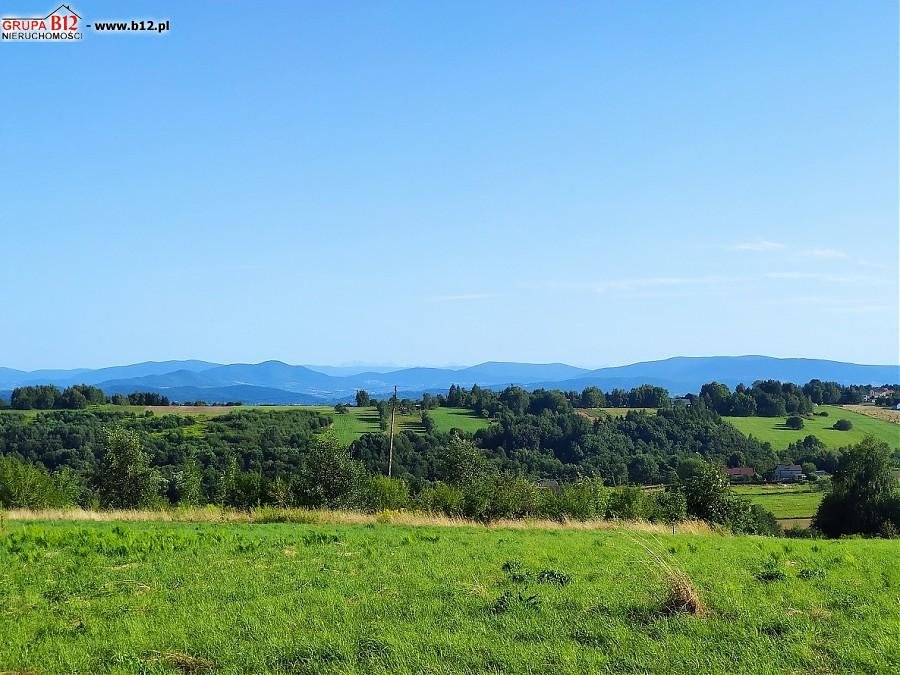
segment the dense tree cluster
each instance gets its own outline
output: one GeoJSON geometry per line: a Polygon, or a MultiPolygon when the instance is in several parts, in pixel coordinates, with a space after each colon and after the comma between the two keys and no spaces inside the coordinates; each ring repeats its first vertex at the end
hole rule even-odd
{"type": "Polygon", "coordinates": [[[814,526],[829,536],[855,534],[878,535],[893,537],[900,535],[900,490],[890,456],[890,449],[886,443],[868,437],[858,445],[850,447],[841,457],[832,479],[832,490],[822,499],[814,520],[814,526]]]}
{"type": "Polygon", "coordinates": [[[836,382],[813,379],[803,386],[803,392],[814,404],[857,404],[863,402],[864,398],[873,388],[869,385],[857,385],[843,386],[836,382]]]}
{"type": "Polygon", "coordinates": [[[10,405],[13,409],[24,410],[83,409],[91,405],[99,405],[110,403],[117,405],[149,405],[166,406],[171,403],[166,396],[151,392],[139,392],[128,394],[115,394],[109,397],[98,387],[82,384],[70,386],[62,390],[52,385],[39,385],[18,387],[12,391],[10,405]]]}
{"type": "MultiPolygon", "coordinates": [[[[79,503],[109,506],[121,503],[99,490],[95,479],[110,450],[123,453],[137,441],[154,471],[154,488],[164,502],[176,503],[183,500],[184,492],[195,493],[196,501],[245,506],[267,501],[266,484],[277,477],[295,472],[301,466],[302,456],[316,435],[329,426],[329,417],[313,411],[239,411],[206,420],[201,424],[192,416],[173,414],[159,415],[100,409],[96,410],[40,412],[31,419],[15,414],[0,415],[0,456],[13,457],[54,472],[64,469],[71,470],[81,486],[79,503]],[[121,429],[124,436],[109,437],[110,429],[121,429]],[[199,474],[199,486],[190,482],[199,474]]],[[[114,463],[106,474],[112,476],[121,473],[114,463]]]]}
{"type": "MultiPolygon", "coordinates": [[[[496,423],[474,434],[488,461],[502,471],[521,474],[532,479],[549,478],[571,482],[582,477],[599,477],[608,485],[672,483],[677,477],[678,466],[695,458],[718,464],[752,465],[762,472],[773,470],[779,459],[770,446],[746,437],[702,405],[664,409],[654,415],[632,410],[623,416],[603,415],[593,419],[575,409],[561,392],[537,391],[531,394],[515,387],[499,393],[503,406],[496,423]]],[[[447,442],[447,435],[403,432],[396,435],[394,447],[395,474],[412,481],[443,479],[434,457],[447,442]]],[[[384,434],[365,434],[351,446],[351,452],[373,472],[387,473],[388,442],[384,434]]]]}
{"type": "Polygon", "coordinates": [[[585,388],[582,392],[572,391],[566,392],[538,389],[530,393],[521,387],[512,386],[498,392],[475,385],[469,390],[452,384],[446,397],[439,395],[434,398],[436,405],[468,408],[480,415],[496,416],[506,409],[516,413],[538,412],[542,409],[585,408],[613,407],[618,408],[665,408],[671,405],[669,394],[664,388],[650,385],[642,385],[631,390],[615,389],[607,393],[594,386],[585,388]]]}
{"type": "Polygon", "coordinates": [[[825,404],[850,404],[861,403],[872,388],[868,385],[860,386],[843,386],[835,382],[825,382],[815,379],[801,386],[791,383],[783,383],[776,380],[762,380],[754,382],[749,388],[739,383],[733,392],[724,384],[713,382],[703,385],[700,392],[700,397],[707,406],[721,415],[732,416],[754,416],[777,417],[789,415],[801,415],[810,413],[814,405],[825,404]]]}
{"type": "Polygon", "coordinates": [[[721,415],[738,416],[758,416],[773,417],[807,414],[813,410],[813,402],[804,392],[803,388],[793,383],[783,383],[776,380],[755,381],[749,389],[740,383],[732,393],[726,385],[714,382],[703,385],[700,392],[700,398],[709,407],[721,415]]]}
{"type": "Polygon", "coordinates": [[[87,385],[73,385],[61,391],[56,387],[51,385],[37,385],[17,388],[12,391],[10,404],[12,408],[21,410],[30,409],[39,409],[43,410],[56,409],[81,409],[91,405],[106,403],[108,399],[100,388],[87,385]]]}

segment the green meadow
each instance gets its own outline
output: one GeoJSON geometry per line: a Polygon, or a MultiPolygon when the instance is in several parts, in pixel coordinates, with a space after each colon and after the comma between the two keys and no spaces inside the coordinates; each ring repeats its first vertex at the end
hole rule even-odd
{"type": "Polygon", "coordinates": [[[607,415],[617,417],[623,417],[632,411],[641,413],[652,414],[656,414],[657,408],[644,408],[622,407],[612,408],[614,407],[602,407],[600,408],[589,408],[579,409],[579,412],[582,412],[589,417],[595,418],[603,415],[607,415]]]}
{"type": "Polygon", "coordinates": [[[656,535],[627,530],[519,529],[443,526],[24,522],[6,521],[0,537],[0,672],[260,673],[399,673],[768,672],[898,672],[900,661],[900,617],[900,569],[896,542],[880,540],[812,541],[714,535],[656,535]],[[687,576],[698,612],[680,610],[671,602],[671,580],[678,570],[687,576]]]}
{"type": "MultiPolygon", "coordinates": [[[[816,511],[824,493],[820,491],[816,491],[807,485],[763,485],[741,486],[737,485],[732,488],[735,493],[745,496],[752,502],[760,505],[772,512],[775,517],[781,520],[788,519],[811,519],[816,511]]],[[[782,522],[783,526],[790,527],[790,523],[782,522]]]]}
{"type": "MultiPolygon", "coordinates": [[[[332,406],[310,406],[309,409],[318,410],[331,416],[333,420],[332,429],[339,441],[348,444],[355,440],[364,433],[380,433],[379,418],[375,407],[349,407],[347,413],[337,414],[332,406]]],[[[488,425],[489,420],[474,415],[471,410],[460,408],[438,408],[428,411],[434,420],[437,431],[448,432],[454,427],[467,432],[473,432],[488,425]]],[[[395,414],[395,432],[408,430],[424,434],[421,418],[421,414],[417,413],[410,415],[395,414]]]]}
{"type": "Polygon", "coordinates": [[[822,406],[815,408],[816,412],[827,411],[828,417],[813,416],[808,419],[804,417],[804,429],[792,430],[785,427],[785,417],[725,417],[725,419],[745,435],[751,435],[762,441],[771,443],[775,450],[782,450],[791,443],[802,439],[808,435],[816,435],[827,447],[838,448],[858,443],[867,435],[872,435],[881,440],[885,441],[893,448],[900,448],[900,425],[877,419],[835,406],[822,406]],[[845,431],[839,431],[832,428],[837,419],[846,419],[852,422],[852,429],[845,431]]]}

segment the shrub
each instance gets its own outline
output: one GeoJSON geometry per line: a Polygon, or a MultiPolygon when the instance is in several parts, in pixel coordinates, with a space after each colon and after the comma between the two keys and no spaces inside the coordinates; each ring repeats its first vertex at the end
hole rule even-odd
{"type": "Polygon", "coordinates": [[[647,503],[644,493],[640,488],[629,486],[614,490],[611,495],[607,509],[607,517],[611,518],[631,520],[642,519],[648,518],[647,503]]]}
{"type": "Polygon", "coordinates": [[[687,518],[687,502],[683,493],[678,490],[668,490],[649,494],[649,513],[648,515],[650,520],[668,523],[675,523],[683,521],[687,518]]]}
{"type": "Polygon", "coordinates": [[[833,426],[833,429],[841,431],[847,431],[851,429],[853,425],[851,421],[846,419],[838,419],[833,426]]]}
{"type": "Polygon", "coordinates": [[[541,509],[541,515],[559,518],[563,516],[583,521],[598,518],[602,518],[606,515],[610,498],[610,490],[604,487],[601,479],[583,479],[573,484],[564,486],[558,495],[548,490],[543,492],[553,499],[546,500],[544,504],[550,501],[555,502],[552,512],[545,507],[541,509]]]}
{"type": "Polygon", "coordinates": [[[688,515],[710,522],[724,524],[727,516],[726,499],[729,493],[728,481],[724,475],[716,468],[706,464],[703,468],[685,482],[683,487],[683,491],[686,501],[688,515]]]}
{"type": "Polygon", "coordinates": [[[332,436],[324,436],[316,439],[302,459],[294,478],[294,489],[297,501],[301,506],[335,508],[365,508],[365,491],[368,481],[368,476],[362,463],[351,458],[346,450],[332,436]]]}
{"type": "Polygon", "coordinates": [[[803,428],[804,424],[803,420],[800,416],[794,415],[787,418],[785,424],[786,427],[793,430],[799,430],[803,428]]]}
{"type": "Polygon", "coordinates": [[[502,518],[520,518],[536,514],[539,501],[536,486],[529,480],[523,477],[494,474],[487,474],[463,487],[462,513],[467,517],[486,522],[502,518]]]}
{"type": "Polygon", "coordinates": [[[404,480],[382,476],[371,476],[365,488],[363,499],[365,506],[369,511],[376,512],[387,510],[400,510],[410,507],[410,498],[408,486],[404,480]]]}
{"type": "Polygon", "coordinates": [[[418,507],[427,512],[434,513],[440,513],[452,517],[458,517],[462,515],[463,507],[463,494],[461,490],[442,482],[437,482],[429,486],[424,487],[419,493],[416,500],[418,507]]]}
{"type": "Polygon", "coordinates": [[[12,457],[0,457],[0,507],[46,508],[71,506],[76,504],[81,492],[81,486],[74,473],[67,469],[52,474],[42,467],[29,464],[12,457]]]}
{"type": "Polygon", "coordinates": [[[891,461],[891,451],[887,443],[868,436],[859,444],[849,447],[840,458],[839,465],[832,478],[832,489],[823,497],[813,521],[814,526],[827,535],[834,537],[851,534],[878,535],[884,533],[890,534],[893,528],[900,528],[900,495],[897,491],[897,481],[891,461]]]}

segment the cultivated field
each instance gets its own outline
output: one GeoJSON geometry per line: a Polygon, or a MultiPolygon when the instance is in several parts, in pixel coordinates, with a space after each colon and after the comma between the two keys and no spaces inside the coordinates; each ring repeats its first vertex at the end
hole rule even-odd
{"type": "Polygon", "coordinates": [[[814,416],[810,419],[804,419],[804,428],[796,431],[784,427],[785,417],[728,417],[724,418],[746,435],[752,435],[763,442],[770,442],[775,450],[785,449],[790,443],[803,439],[806,435],[814,435],[823,441],[828,447],[837,448],[857,443],[867,435],[872,435],[886,442],[893,448],[900,448],[900,426],[864,415],[836,406],[819,406],[816,411],[828,411],[829,417],[814,416]],[[831,428],[838,419],[846,419],[852,422],[853,428],[848,431],[838,431],[831,428]]]}
{"type": "Polygon", "coordinates": [[[900,411],[892,408],[885,408],[872,405],[844,405],[843,409],[852,411],[877,419],[900,425],[900,411]]]}
{"type": "Polygon", "coordinates": [[[0,538],[0,671],[185,673],[216,672],[549,672],[896,672],[900,665],[900,634],[888,628],[900,624],[900,573],[895,542],[871,540],[817,541],[707,535],[653,535],[641,532],[373,525],[241,525],[225,524],[6,522],[0,538]],[[699,594],[700,608],[689,588],[670,597],[670,582],[657,557],[684,571],[699,594]],[[677,610],[686,599],[699,613],[677,610]]]}

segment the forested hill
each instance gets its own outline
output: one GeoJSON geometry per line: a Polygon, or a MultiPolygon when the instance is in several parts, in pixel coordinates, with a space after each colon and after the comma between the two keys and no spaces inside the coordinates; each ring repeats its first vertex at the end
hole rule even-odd
{"type": "Polygon", "coordinates": [[[490,362],[464,368],[406,368],[385,372],[350,372],[310,366],[290,365],[275,360],[254,364],[219,364],[203,361],[179,361],[151,362],[100,369],[23,371],[0,367],[0,398],[8,399],[12,389],[26,385],[51,384],[62,387],[84,383],[98,386],[108,393],[157,392],[174,401],[238,401],[249,404],[331,403],[351,400],[357,390],[364,389],[375,394],[386,394],[396,385],[406,395],[445,391],[452,385],[467,387],[475,385],[498,390],[514,384],[531,390],[542,388],[579,391],[590,385],[605,390],[633,388],[645,384],[663,387],[673,394],[697,393],[704,382],[717,381],[733,388],[740,383],[749,385],[758,380],[805,382],[815,379],[843,384],[890,384],[900,382],[900,367],[893,365],[865,365],[814,359],[784,359],[761,356],[726,356],[722,357],[682,357],[590,370],[559,363],[541,364],[490,362]]]}

